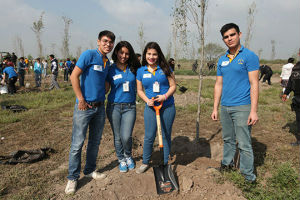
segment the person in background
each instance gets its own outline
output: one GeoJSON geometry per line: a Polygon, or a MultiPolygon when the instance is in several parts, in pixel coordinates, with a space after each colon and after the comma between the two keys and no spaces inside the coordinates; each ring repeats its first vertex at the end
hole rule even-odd
{"type": "MultiPolygon", "coordinates": [[[[282,70],[280,77],[280,81],[281,85],[283,88],[282,93],[284,93],[286,87],[290,76],[292,71],[292,69],[294,66],[294,64],[293,64],[295,60],[294,58],[289,58],[287,64],[283,65],[282,70]]],[[[289,98],[289,95],[286,97],[289,98]]]]}
{"type": "Polygon", "coordinates": [[[263,81],[261,82],[266,83],[264,82],[268,81],[268,85],[271,85],[271,78],[273,74],[273,72],[271,68],[272,67],[270,67],[267,65],[261,65],[260,68],[260,75],[259,79],[260,81],[263,76],[263,81]]]}
{"type": "Polygon", "coordinates": [[[16,89],[15,84],[17,80],[18,74],[17,76],[17,72],[14,69],[13,64],[10,59],[11,58],[7,57],[5,58],[4,59],[4,65],[3,74],[3,78],[1,82],[3,85],[5,81],[8,85],[8,92],[9,94],[13,94],[16,93],[16,89]]]}
{"type": "Polygon", "coordinates": [[[105,81],[108,71],[110,63],[106,55],[113,49],[115,39],[115,35],[109,31],[101,31],[98,36],[97,45],[98,43],[98,49],[88,50],[82,53],[78,60],[70,78],[74,92],[76,96],[76,102],[74,108],[72,135],[72,139],[69,156],[68,182],[64,192],[67,194],[74,194],[77,186],[77,181],[80,177],[81,165],[81,157],[82,149],[86,136],[87,130],[89,130],[88,142],[86,152],[86,164],[83,172],[86,177],[100,180],[105,178],[107,176],[96,171],[96,162],[105,121],[105,107],[104,103],[106,90],[105,89],[105,81]]]}
{"type": "Polygon", "coordinates": [[[40,87],[41,86],[41,82],[42,66],[40,60],[40,58],[37,58],[35,64],[34,62],[34,67],[35,79],[36,87],[40,87]]]}
{"type": "Polygon", "coordinates": [[[16,65],[16,61],[17,63],[18,58],[15,54],[14,51],[11,56],[11,63],[12,61],[15,67],[16,65]]]}
{"type": "Polygon", "coordinates": [[[146,104],[144,110],[144,120],[145,132],[143,150],[143,159],[142,164],[136,171],[136,173],[144,173],[149,167],[149,163],[153,148],[153,144],[156,136],[157,127],[156,118],[156,113],[153,107],[156,103],[163,104],[160,110],[161,124],[164,149],[164,165],[168,164],[171,147],[171,138],[172,128],[176,112],[173,94],[175,93],[176,89],[175,77],[164,56],[159,45],[155,42],[149,42],[146,46],[143,52],[142,66],[138,69],[136,78],[137,86],[137,92],[139,96],[146,104]]]}
{"type": "Polygon", "coordinates": [[[283,95],[282,98],[283,101],[287,101],[287,97],[293,90],[294,94],[294,98],[293,96],[291,107],[292,111],[295,111],[296,115],[297,130],[296,134],[295,132],[296,141],[290,144],[293,146],[299,146],[300,144],[300,62],[297,62],[295,66],[293,68],[283,95]]]}
{"type": "Polygon", "coordinates": [[[240,171],[244,177],[246,182],[251,184],[256,182],[256,176],[254,173],[254,156],[251,141],[251,127],[258,122],[257,107],[258,109],[259,83],[258,77],[259,73],[259,57],[253,52],[241,45],[240,41],[242,34],[238,26],[234,23],[224,24],[220,31],[223,41],[228,48],[228,51],[219,59],[217,67],[217,75],[214,90],[214,100],[213,111],[211,115],[212,120],[217,121],[218,119],[218,108],[221,100],[220,119],[222,127],[223,147],[223,157],[219,171],[231,170],[234,165],[233,161],[236,151],[236,142],[238,142],[238,147],[240,154],[240,171]]]}
{"type": "Polygon", "coordinates": [[[54,55],[52,53],[50,56],[49,54],[49,58],[51,63],[51,71],[52,75],[51,80],[51,84],[49,90],[51,90],[55,87],[57,89],[59,89],[60,88],[57,81],[58,73],[58,63],[54,55]]]}
{"type": "Polygon", "coordinates": [[[137,53],[136,52],[136,56],[139,62],[141,63],[141,54],[137,53]]]}
{"type": "Polygon", "coordinates": [[[171,67],[172,71],[175,71],[175,60],[172,58],[171,57],[168,61],[169,66],[171,67]]]}
{"type": "Polygon", "coordinates": [[[76,59],[73,59],[71,62],[71,63],[69,71],[70,77],[71,75],[73,70],[74,70],[76,63],[76,59]]]}
{"type": "Polygon", "coordinates": [[[25,73],[26,65],[24,59],[24,57],[20,57],[19,60],[17,71],[19,76],[19,83],[20,87],[24,87],[25,86],[24,81],[25,73]]]}
{"type": "Polygon", "coordinates": [[[46,59],[43,59],[42,63],[43,69],[43,73],[45,79],[47,75],[48,64],[46,59]]]}
{"type": "Polygon", "coordinates": [[[113,52],[112,57],[114,64],[111,65],[106,80],[106,88],[107,92],[111,88],[110,92],[108,96],[108,100],[106,112],[114,135],[114,144],[119,164],[119,168],[120,172],[126,172],[135,168],[135,164],[132,158],[132,133],[136,118],[136,106],[135,102],[136,98],[136,72],[140,64],[130,43],[126,41],[120,41],[116,46],[113,52]]]}
{"type": "Polygon", "coordinates": [[[64,81],[67,82],[68,80],[69,71],[71,66],[71,63],[70,58],[67,58],[67,59],[64,65],[64,81]]]}

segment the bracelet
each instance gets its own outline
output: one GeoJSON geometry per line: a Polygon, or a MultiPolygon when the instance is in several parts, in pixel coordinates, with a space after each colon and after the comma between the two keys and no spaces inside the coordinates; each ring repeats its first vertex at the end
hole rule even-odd
{"type": "Polygon", "coordinates": [[[164,94],[165,100],[167,100],[167,96],[168,95],[164,94]]]}

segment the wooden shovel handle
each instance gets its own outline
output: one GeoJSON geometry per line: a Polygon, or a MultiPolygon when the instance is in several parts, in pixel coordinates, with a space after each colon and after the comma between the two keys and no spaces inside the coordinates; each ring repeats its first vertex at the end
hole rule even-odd
{"type": "Polygon", "coordinates": [[[156,106],[154,105],[153,107],[156,112],[157,129],[159,143],[159,147],[162,148],[163,148],[163,143],[162,136],[161,125],[160,114],[160,110],[162,106],[163,103],[161,102],[162,103],[158,106],[156,106]]]}

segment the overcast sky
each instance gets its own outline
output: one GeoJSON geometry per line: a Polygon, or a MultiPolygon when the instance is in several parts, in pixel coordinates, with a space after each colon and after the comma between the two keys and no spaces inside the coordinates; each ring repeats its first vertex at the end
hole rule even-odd
{"type": "MultiPolygon", "coordinates": [[[[70,27],[70,51],[73,56],[80,45],[83,50],[90,48],[97,48],[96,44],[98,33],[102,30],[107,29],[113,31],[118,39],[126,40],[130,42],[137,52],[141,52],[138,45],[138,28],[142,22],[144,28],[146,41],[157,41],[165,52],[172,37],[171,25],[172,21],[171,14],[174,0],[0,0],[0,22],[1,26],[0,33],[0,51],[15,51],[14,40],[17,36],[22,38],[26,56],[29,54],[36,56],[38,51],[35,36],[30,28],[33,22],[38,20],[42,12],[45,11],[44,20],[45,27],[42,36],[42,41],[46,55],[50,53],[55,46],[54,51],[59,57],[61,54],[60,50],[62,41],[64,24],[61,16],[66,16],[72,19],[73,22],[70,27]]],[[[254,26],[250,49],[257,53],[259,49],[263,49],[262,57],[268,59],[271,57],[271,40],[276,40],[276,58],[286,59],[296,53],[297,53],[300,47],[300,0],[256,0],[256,10],[254,26]]],[[[212,42],[217,43],[225,47],[221,39],[219,31],[222,25],[226,23],[233,22],[239,25],[242,33],[246,36],[248,8],[254,0],[210,0],[208,6],[206,18],[206,43],[212,42]]],[[[195,28],[191,25],[189,28],[189,36],[196,35],[195,28]]],[[[198,44],[195,37],[190,37],[190,43],[198,44]]]]}

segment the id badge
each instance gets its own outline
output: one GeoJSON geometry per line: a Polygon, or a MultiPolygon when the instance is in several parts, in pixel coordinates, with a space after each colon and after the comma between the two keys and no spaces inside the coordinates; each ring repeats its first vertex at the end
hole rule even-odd
{"type": "Polygon", "coordinates": [[[125,81],[127,82],[123,83],[123,92],[129,92],[129,81],[125,81]]]}
{"type": "Polygon", "coordinates": [[[153,92],[158,93],[160,92],[160,86],[158,82],[156,81],[153,85],[153,92]]]}
{"type": "Polygon", "coordinates": [[[97,71],[103,71],[103,66],[101,65],[94,65],[94,70],[97,71]]]}

